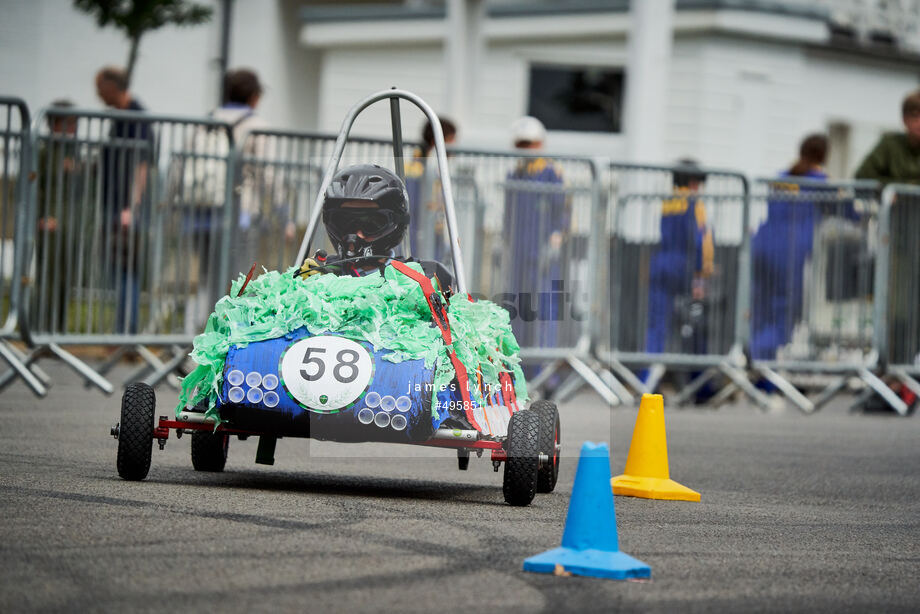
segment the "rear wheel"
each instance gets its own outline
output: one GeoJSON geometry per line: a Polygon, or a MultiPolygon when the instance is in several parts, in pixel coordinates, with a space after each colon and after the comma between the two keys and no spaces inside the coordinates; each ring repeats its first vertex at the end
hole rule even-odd
{"type": "Polygon", "coordinates": [[[193,468],[198,471],[220,472],[224,469],[227,458],[229,443],[229,436],[225,433],[215,433],[207,431],[194,431],[191,437],[191,453],[193,468]]]}
{"type": "Polygon", "coordinates": [[[506,502],[514,506],[525,506],[531,503],[536,493],[538,466],[540,418],[536,411],[524,410],[513,414],[509,424],[506,445],[506,457],[503,484],[503,493],[506,502]]]}
{"type": "Polygon", "coordinates": [[[557,482],[559,470],[561,434],[559,414],[555,403],[545,400],[535,401],[531,406],[530,411],[536,411],[540,418],[539,453],[546,458],[541,461],[538,471],[537,492],[542,493],[549,493],[553,491],[557,482]]]}
{"type": "Polygon", "coordinates": [[[123,396],[118,431],[117,472],[123,479],[135,481],[142,480],[147,476],[151,462],[156,401],[154,389],[145,383],[135,383],[128,386],[123,396]]]}

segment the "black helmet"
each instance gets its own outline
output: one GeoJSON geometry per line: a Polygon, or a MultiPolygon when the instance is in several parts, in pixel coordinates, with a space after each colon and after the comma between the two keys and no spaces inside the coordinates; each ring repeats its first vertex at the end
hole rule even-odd
{"type": "Polygon", "coordinates": [[[353,256],[373,253],[383,255],[396,247],[402,240],[409,222],[408,195],[405,185],[401,179],[391,171],[377,165],[366,164],[352,166],[338,171],[326,191],[323,207],[323,220],[328,234],[340,256],[353,256]],[[354,201],[376,203],[379,207],[374,209],[350,208],[342,207],[343,203],[354,201]],[[369,239],[361,239],[356,234],[359,229],[366,235],[370,235],[369,239]],[[350,243],[354,245],[354,250],[344,253],[350,243]]]}

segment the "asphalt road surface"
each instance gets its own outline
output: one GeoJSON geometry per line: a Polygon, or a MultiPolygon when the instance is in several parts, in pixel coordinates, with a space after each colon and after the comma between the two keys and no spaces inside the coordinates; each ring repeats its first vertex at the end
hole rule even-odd
{"type": "MultiPolygon", "coordinates": [[[[0,612],[51,611],[335,612],[342,611],[548,611],[918,611],[920,607],[920,418],[848,414],[844,402],[807,417],[792,410],[764,413],[743,404],[718,410],[667,410],[671,477],[703,494],[699,504],[616,497],[620,549],[652,566],[652,581],[626,582],[524,573],[522,559],[559,545],[581,442],[611,440],[614,475],[624,466],[635,417],[635,408],[610,409],[588,393],[562,406],[565,457],[556,493],[538,496],[528,509],[504,505],[500,479],[486,459],[472,459],[469,472],[459,472],[452,452],[405,446],[335,444],[292,439],[279,440],[275,466],[254,465],[256,440],[232,441],[227,469],[221,474],[197,473],[190,467],[189,438],[170,439],[165,451],[155,450],[148,480],[131,484],[118,478],[115,467],[116,443],[107,432],[117,419],[119,399],[86,390],[73,374],[50,362],[43,364],[57,382],[46,400],[37,400],[19,383],[1,392],[0,406],[0,612]]],[[[165,387],[158,389],[158,414],[170,414],[177,393],[165,387]]]]}

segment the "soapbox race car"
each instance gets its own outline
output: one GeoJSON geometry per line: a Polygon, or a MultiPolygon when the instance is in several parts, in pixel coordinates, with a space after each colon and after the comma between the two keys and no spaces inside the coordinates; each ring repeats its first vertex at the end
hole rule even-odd
{"type": "MultiPolygon", "coordinates": [[[[410,101],[425,114],[434,131],[436,155],[451,251],[452,286],[442,290],[427,274],[427,268],[390,258],[387,274],[405,276],[404,283],[417,284],[431,313],[424,327],[435,331],[450,356],[451,377],[447,385],[436,377],[436,365],[419,358],[389,361],[384,350],[334,330],[312,335],[305,325],[276,337],[228,347],[215,408],[208,412],[208,401],[180,408],[175,417],[160,416],[157,421],[154,389],[143,383],[130,384],[122,397],[120,421],[111,430],[118,442],[117,471],[126,480],[143,480],[149,471],[154,440],[163,449],[171,432],[190,434],[192,465],[198,471],[223,471],[231,437],[259,437],[256,463],[273,464],[276,439],[286,436],[346,442],[388,442],[456,449],[460,471],[467,469],[471,453],[489,452],[496,473],[504,462],[503,493],[507,503],[517,506],[529,505],[537,492],[552,492],[558,478],[561,436],[559,414],[554,402],[539,399],[525,409],[515,395],[515,374],[506,364],[498,368],[497,385],[483,388],[482,373],[470,373],[457,355],[448,309],[450,301],[474,301],[468,291],[460,248],[446,152],[440,123],[430,107],[414,93],[395,89],[373,94],[353,107],[344,121],[322,181],[297,258],[297,266],[304,262],[322,216],[323,200],[335,174],[355,118],[369,105],[388,98],[391,106],[396,173],[403,178],[399,99],[410,101]]],[[[364,259],[384,257],[364,254],[364,259]]]]}

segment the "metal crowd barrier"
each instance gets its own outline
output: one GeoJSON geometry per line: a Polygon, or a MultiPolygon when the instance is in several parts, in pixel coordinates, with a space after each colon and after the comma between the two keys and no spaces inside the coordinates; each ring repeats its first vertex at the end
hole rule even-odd
{"type": "MultiPolygon", "coordinates": [[[[217,298],[225,292],[230,278],[229,245],[235,231],[239,205],[235,192],[235,150],[230,126],[221,122],[129,112],[103,112],[48,108],[36,118],[32,127],[34,182],[30,206],[26,208],[22,266],[27,307],[19,324],[24,339],[33,347],[26,364],[48,353],[66,362],[92,384],[109,393],[115,388],[103,375],[126,353],[136,353],[147,363],[129,376],[129,381],[143,378],[152,385],[171,375],[186,359],[193,337],[202,330],[217,298]],[[107,362],[95,370],[62,347],[75,345],[114,345],[120,348],[107,362]],[[159,356],[145,346],[160,346],[165,352],[159,356]]],[[[0,385],[9,381],[10,373],[0,376],[0,385]]]]}
{"type": "MultiPolygon", "coordinates": [[[[563,301],[562,272],[578,276],[576,284],[584,291],[590,209],[595,201],[591,161],[554,159],[566,178],[575,177],[582,185],[558,184],[513,179],[513,171],[525,155],[451,150],[450,159],[466,269],[474,272],[475,293],[512,305],[523,295],[536,304],[544,293],[555,292],[550,300],[563,301]],[[541,251],[543,247],[531,232],[543,232],[536,224],[550,201],[564,202],[570,222],[582,225],[573,233],[571,228],[561,228],[560,236],[568,239],[556,246],[556,252],[544,265],[546,276],[540,283],[524,274],[532,268],[521,253],[512,257],[511,250],[527,245],[528,250],[541,251]],[[526,225],[519,243],[510,242],[502,220],[508,202],[513,200],[520,213],[515,221],[526,225]],[[552,272],[556,270],[557,286],[552,286],[552,272]],[[581,251],[581,261],[575,258],[576,249],[581,251]]],[[[321,173],[335,140],[335,135],[271,130],[252,131],[241,148],[240,164],[244,187],[250,176],[256,214],[251,225],[261,228],[242,250],[244,261],[254,260],[270,268],[290,266],[297,246],[278,238],[302,235],[321,173]]],[[[407,143],[402,150],[412,221],[403,252],[422,259],[441,261],[450,268],[451,258],[445,239],[437,173],[417,144],[407,143]]],[[[573,331],[572,320],[542,321],[537,310],[527,307],[525,317],[514,317],[517,334],[525,340],[522,354],[526,360],[546,362],[562,360],[577,346],[586,357],[590,342],[587,323],[578,322],[573,331]]],[[[395,167],[392,142],[384,139],[356,139],[344,150],[343,165],[366,163],[395,167]]],[[[585,304],[571,306],[580,320],[579,310],[586,311],[585,304]]],[[[544,374],[543,380],[552,376],[558,365],[544,374]]],[[[591,369],[579,363],[579,368],[590,373],[591,369]]],[[[522,313],[515,305],[515,315],[522,313]]],[[[561,315],[552,311],[553,319],[561,315]]]]}
{"type": "Polygon", "coordinates": [[[751,198],[751,317],[748,341],[753,370],[803,411],[810,412],[824,404],[845,387],[850,377],[857,376],[898,410],[904,405],[875,373],[880,363],[876,329],[886,318],[883,292],[889,273],[878,233],[878,185],[874,182],[827,182],[796,178],[756,180],[751,198]],[[793,381],[797,374],[825,375],[827,379],[818,383],[823,389],[813,400],[802,394],[793,381]]]}
{"type": "MultiPolygon", "coordinates": [[[[473,272],[474,292],[512,308],[513,327],[521,342],[524,361],[545,365],[534,380],[538,386],[551,379],[564,362],[569,364],[612,402],[619,402],[585,362],[590,359],[590,306],[595,303],[592,286],[588,282],[591,215],[598,219],[595,164],[589,159],[553,158],[551,165],[541,157],[509,153],[451,150],[450,162],[466,270],[473,272]],[[515,176],[516,169],[529,160],[559,171],[561,182],[545,181],[539,177],[515,176]],[[561,226],[552,230],[540,225],[552,215],[551,209],[562,218],[561,226]],[[520,229],[519,240],[509,240],[511,226],[520,229]],[[533,265],[538,253],[543,254],[541,264],[533,265]],[[540,241],[547,241],[556,232],[551,245],[540,241]]],[[[288,239],[302,235],[326,160],[335,141],[335,135],[260,129],[249,134],[240,149],[240,171],[243,202],[252,202],[250,227],[257,230],[248,241],[234,243],[233,248],[243,263],[256,262],[269,268],[290,266],[298,246],[288,239]]],[[[446,243],[436,170],[417,144],[407,143],[402,150],[412,221],[403,253],[423,259],[441,261],[450,269],[452,259],[446,243]]],[[[393,142],[382,139],[356,139],[345,150],[342,165],[372,163],[394,168],[393,142]]]]}
{"type": "MultiPolygon", "coordinates": [[[[886,186],[882,194],[882,205],[879,217],[879,264],[877,268],[876,291],[879,297],[876,307],[876,341],[887,373],[898,380],[914,394],[920,396],[920,314],[920,230],[920,186],[894,185],[886,186]]],[[[892,406],[903,415],[908,411],[907,404],[892,406]]]]}
{"type": "MultiPolygon", "coordinates": [[[[453,149],[450,164],[466,270],[471,272],[472,292],[508,308],[531,384],[565,398],[587,383],[611,404],[633,401],[633,393],[653,391],[668,371],[680,386],[676,403],[688,401],[706,386],[725,383],[714,402],[740,390],[764,407],[769,401],[748,376],[768,381],[804,411],[813,411],[857,376],[902,414],[908,408],[876,374],[883,371],[920,394],[920,247],[920,187],[890,186],[879,205],[875,183],[820,183],[788,179],[761,179],[750,186],[741,173],[692,167],[628,165],[584,157],[453,149]],[[795,379],[804,374],[824,374],[830,379],[814,401],[797,391],[795,379]]],[[[127,380],[169,381],[185,360],[190,344],[230,281],[257,263],[271,270],[292,265],[335,135],[273,130],[253,131],[237,149],[230,125],[208,120],[131,113],[46,109],[31,123],[23,101],[0,97],[0,354],[13,368],[0,375],[0,388],[20,376],[42,396],[49,377],[33,364],[40,355],[55,355],[105,392],[114,388],[104,375],[126,353],[136,353],[145,361],[127,380]],[[76,345],[114,345],[120,349],[95,370],[63,348],[76,345]],[[26,355],[8,343],[17,329],[31,349],[26,355]]],[[[413,220],[401,253],[451,264],[444,238],[436,172],[415,143],[394,145],[385,139],[355,139],[345,151],[342,164],[371,163],[405,169],[413,220]]]]}
{"type": "Polygon", "coordinates": [[[29,366],[28,357],[7,341],[18,336],[17,327],[23,305],[22,286],[21,282],[22,276],[23,251],[28,233],[24,231],[24,220],[29,200],[29,177],[32,167],[31,163],[30,114],[24,100],[12,97],[0,97],[0,355],[10,366],[6,380],[11,381],[20,376],[38,396],[45,396],[48,376],[38,368],[29,366]]]}
{"type": "Polygon", "coordinates": [[[611,203],[602,246],[609,266],[602,269],[598,282],[610,307],[602,311],[596,334],[598,355],[611,370],[605,376],[617,390],[626,386],[641,393],[654,391],[665,374],[671,370],[680,388],[674,400],[679,404],[716,385],[722,375],[731,383],[717,392],[716,401],[739,388],[763,407],[768,399],[749,382],[745,372],[743,331],[746,313],[748,184],[744,175],[735,172],[686,166],[654,166],[611,163],[605,169],[603,180],[604,192],[611,203]],[[618,387],[614,378],[624,382],[618,387]]]}
{"type": "Polygon", "coordinates": [[[598,189],[599,167],[593,158],[570,156],[547,156],[541,153],[499,152],[453,149],[449,158],[456,187],[458,214],[472,232],[465,230],[461,237],[464,246],[467,270],[472,271],[473,292],[508,308],[531,389],[555,388],[557,398],[565,398],[586,383],[613,405],[623,401],[601,377],[593,350],[592,323],[599,313],[599,297],[593,275],[600,263],[597,229],[606,215],[598,189]],[[570,367],[572,372],[563,378],[562,366],[570,367]]]}

